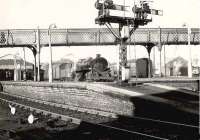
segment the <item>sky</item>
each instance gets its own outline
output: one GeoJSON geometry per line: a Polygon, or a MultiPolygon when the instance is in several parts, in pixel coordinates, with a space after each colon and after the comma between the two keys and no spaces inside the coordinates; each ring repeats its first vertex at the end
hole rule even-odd
{"type": "MultiPolygon", "coordinates": [[[[1,5],[0,14],[0,29],[13,29],[42,28],[48,28],[49,24],[55,23],[58,28],[98,28],[100,25],[95,24],[94,20],[97,16],[98,11],[94,7],[95,0],[0,0],[1,5]]],[[[181,27],[185,23],[191,27],[200,28],[200,20],[199,16],[200,10],[200,0],[155,0],[151,4],[153,8],[159,9],[163,10],[163,16],[152,16],[153,22],[147,25],[146,27],[170,27],[177,28],[181,27]]],[[[63,47],[53,48],[53,59],[54,61],[58,60],[62,57],[68,57],[74,59],[82,58],[91,56],[95,57],[96,53],[100,53],[110,61],[113,62],[119,58],[118,53],[118,46],[91,46],[87,47],[83,46],[78,46],[76,47],[63,47]]],[[[182,56],[186,58],[187,47],[183,46],[168,46],[166,50],[167,57],[182,56]]],[[[23,56],[23,48],[0,48],[1,56],[10,53],[14,54],[18,52],[20,56],[23,56]]],[[[136,48],[136,57],[147,57],[147,53],[144,47],[138,46],[136,48]]],[[[42,48],[41,53],[41,62],[48,62],[49,57],[48,48],[42,48]]],[[[192,54],[194,57],[198,57],[198,52],[200,52],[200,46],[192,46],[192,54]]],[[[26,48],[26,59],[31,62],[34,62],[33,56],[30,50],[26,48]]],[[[128,58],[135,58],[134,49],[132,46],[129,53],[128,51],[128,58]]],[[[125,0],[126,6],[127,5],[134,5],[134,0],[125,0]]],[[[123,4],[124,0],[112,0],[118,4],[123,4]]],[[[158,55],[158,51],[156,49],[156,56],[158,55]]],[[[136,3],[139,1],[135,0],[136,3]]]]}
{"type": "MultiPolygon", "coordinates": [[[[97,15],[97,11],[94,6],[95,0],[34,0],[0,0],[1,4],[0,15],[1,20],[0,29],[11,28],[37,28],[37,26],[44,28],[48,28],[49,24],[56,23],[58,27],[63,28],[70,28],[72,27],[77,28],[98,27],[98,25],[95,25],[94,20],[97,15]]],[[[200,20],[198,13],[200,13],[200,4],[199,0],[155,0],[151,4],[153,8],[162,9],[164,13],[163,17],[154,16],[153,22],[150,24],[151,26],[172,27],[181,27],[184,22],[187,22],[190,26],[194,27],[198,27],[200,22],[197,20],[200,20]]],[[[134,0],[125,0],[126,5],[134,5],[134,0]]],[[[124,0],[112,0],[116,3],[119,4],[123,3],[124,0]]],[[[139,0],[135,0],[136,4],[139,0]]]]}

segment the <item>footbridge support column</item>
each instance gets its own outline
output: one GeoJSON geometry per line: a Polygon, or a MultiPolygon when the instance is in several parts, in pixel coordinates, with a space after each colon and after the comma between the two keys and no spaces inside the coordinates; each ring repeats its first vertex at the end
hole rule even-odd
{"type": "Polygon", "coordinates": [[[162,77],[162,59],[161,55],[162,51],[162,45],[160,45],[158,46],[159,54],[159,77],[162,77]]]}
{"type": "Polygon", "coordinates": [[[161,33],[161,29],[159,26],[159,40],[158,44],[159,56],[159,77],[162,77],[162,60],[161,62],[162,58],[161,56],[162,48],[162,40],[161,33]]]}
{"type": "Polygon", "coordinates": [[[156,45],[155,44],[149,43],[147,43],[145,47],[147,49],[148,55],[148,78],[151,78],[152,77],[151,73],[152,73],[151,61],[150,56],[152,48],[156,45]]]}
{"type": "Polygon", "coordinates": [[[36,37],[36,44],[37,48],[36,46],[37,50],[37,81],[40,81],[40,47],[41,49],[40,41],[40,31],[38,27],[36,37]]]}
{"type": "Polygon", "coordinates": [[[37,62],[36,64],[36,58],[37,50],[35,46],[34,46],[30,47],[30,48],[33,53],[34,59],[33,73],[33,77],[34,81],[37,81],[37,77],[36,66],[37,62]]]}

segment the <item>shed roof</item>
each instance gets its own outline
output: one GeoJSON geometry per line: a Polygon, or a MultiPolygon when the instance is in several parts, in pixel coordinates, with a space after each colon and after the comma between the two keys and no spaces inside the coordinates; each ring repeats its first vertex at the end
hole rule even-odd
{"type": "MultiPolygon", "coordinates": [[[[0,59],[0,69],[14,69],[14,59],[0,59]]],[[[21,65],[22,67],[24,65],[24,61],[22,60],[18,60],[17,58],[16,63],[21,65]]],[[[26,62],[27,69],[28,68],[32,68],[33,64],[29,62],[26,62]]]]}
{"type": "Polygon", "coordinates": [[[187,67],[188,61],[186,60],[182,57],[179,56],[175,58],[170,61],[165,65],[169,67],[170,67],[174,65],[177,65],[178,64],[182,66],[187,67]]]}

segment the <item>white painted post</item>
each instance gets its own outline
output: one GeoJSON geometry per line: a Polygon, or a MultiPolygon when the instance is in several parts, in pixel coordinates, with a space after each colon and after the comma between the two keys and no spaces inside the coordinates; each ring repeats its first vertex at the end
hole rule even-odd
{"type": "Polygon", "coordinates": [[[25,51],[25,47],[23,47],[24,59],[24,69],[23,76],[23,80],[26,81],[26,60],[25,51]]]}
{"type": "Polygon", "coordinates": [[[191,50],[190,39],[191,31],[191,27],[190,29],[188,25],[187,30],[188,28],[188,54],[189,52],[188,57],[188,78],[192,78],[192,65],[191,54],[191,50]]]}
{"type": "Polygon", "coordinates": [[[53,75],[52,62],[52,53],[51,40],[51,30],[52,28],[56,28],[56,25],[54,24],[50,24],[52,25],[49,25],[48,33],[49,37],[49,51],[50,55],[49,64],[49,83],[52,83],[53,81],[53,75]]]}
{"type": "Polygon", "coordinates": [[[15,54],[14,56],[14,81],[17,81],[17,60],[15,59],[17,59],[15,54]]]}
{"type": "Polygon", "coordinates": [[[187,37],[188,43],[188,54],[189,52],[188,57],[188,78],[192,78],[192,64],[191,51],[190,39],[191,33],[191,29],[187,23],[185,23],[181,26],[186,27],[187,27],[187,32],[188,36],[187,34],[188,39],[187,37]]]}
{"type": "Polygon", "coordinates": [[[162,50],[162,45],[161,38],[162,40],[161,35],[161,28],[159,26],[159,48],[160,62],[160,66],[159,64],[160,68],[159,67],[160,70],[159,77],[162,77],[162,54],[161,56],[162,50]]]}
{"type": "Polygon", "coordinates": [[[49,51],[50,55],[49,62],[49,83],[52,83],[53,81],[53,77],[52,73],[53,75],[52,64],[52,54],[51,41],[51,33],[50,28],[48,32],[49,32],[49,51]]]}

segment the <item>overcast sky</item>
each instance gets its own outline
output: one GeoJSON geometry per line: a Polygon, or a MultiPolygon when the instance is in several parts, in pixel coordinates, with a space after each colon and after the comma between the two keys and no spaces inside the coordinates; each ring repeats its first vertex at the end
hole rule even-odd
{"type": "MultiPolygon", "coordinates": [[[[38,26],[41,28],[47,28],[51,23],[55,23],[60,28],[85,28],[98,27],[100,26],[95,24],[94,20],[97,16],[97,11],[94,6],[95,0],[0,0],[1,5],[0,14],[1,23],[0,24],[0,29],[16,29],[37,28],[38,26]]],[[[153,22],[148,25],[148,27],[182,27],[183,24],[186,23],[192,27],[200,27],[200,20],[199,16],[200,10],[200,0],[155,0],[152,4],[153,8],[162,9],[164,14],[162,17],[158,16],[153,16],[153,22]]],[[[100,53],[110,61],[115,61],[118,57],[118,52],[117,47],[111,46],[98,46],[100,47],[93,46],[88,47],[75,47],[67,48],[65,47],[53,48],[53,59],[56,60],[60,59],[60,57],[67,55],[72,58],[69,54],[72,53],[74,58],[92,56],[94,57],[96,53],[100,53]]],[[[177,56],[182,55],[187,58],[186,51],[187,47],[175,46],[169,46],[166,50],[168,55],[166,56],[169,57],[174,56],[174,52],[177,56]]],[[[0,48],[1,56],[7,53],[19,53],[22,57],[22,49],[4,49],[0,48]]],[[[41,55],[41,62],[48,62],[48,48],[43,48],[41,55]]],[[[147,54],[144,48],[145,47],[137,46],[137,56],[142,57],[147,57],[147,54]]],[[[199,46],[193,46],[192,48],[193,56],[198,57],[197,52],[200,52],[199,46]]],[[[29,61],[33,62],[33,57],[29,49],[26,49],[27,54],[26,56],[29,61]]],[[[126,5],[133,5],[134,0],[126,0],[126,5]]],[[[133,47],[132,47],[129,58],[134,58],[133,51],[133,47]]],[[[116,3],[123,3],[123,0],[112,0],[116,3]]]]}
{"type": "MultiPolygon", "coordinates": [[[[38,25],[42,28],[48,28],[49,24],[56,23],[59,27],[64,28],[79,27],[83,28],[90,27],[98,27],[98,25],[95,25],[94,20],[97,15],[97,11],[94,6],[95,0],[0,0],[1,3],[0,16],[1,21],[0,28],[36,28],[38,25]]],[[[199,24],[198,20],[200,20],[199,16],[200,10],[200,4],[199,0],[155,0],[151,5],[156,8],[164,11],[164,17],[154,17],[154,20],[151,25],[165,27],[180,27],[185,21],[193,27],[197,27],[199,24]]],[[[133,5],[134,0],[125,0],[128,6],[129,4],[133,5]]],[[[124,0],[112,0],[116,3],[123,3],[124,0]]],[[[135,0],[136,2],[139,0],[135,0]]]]}

